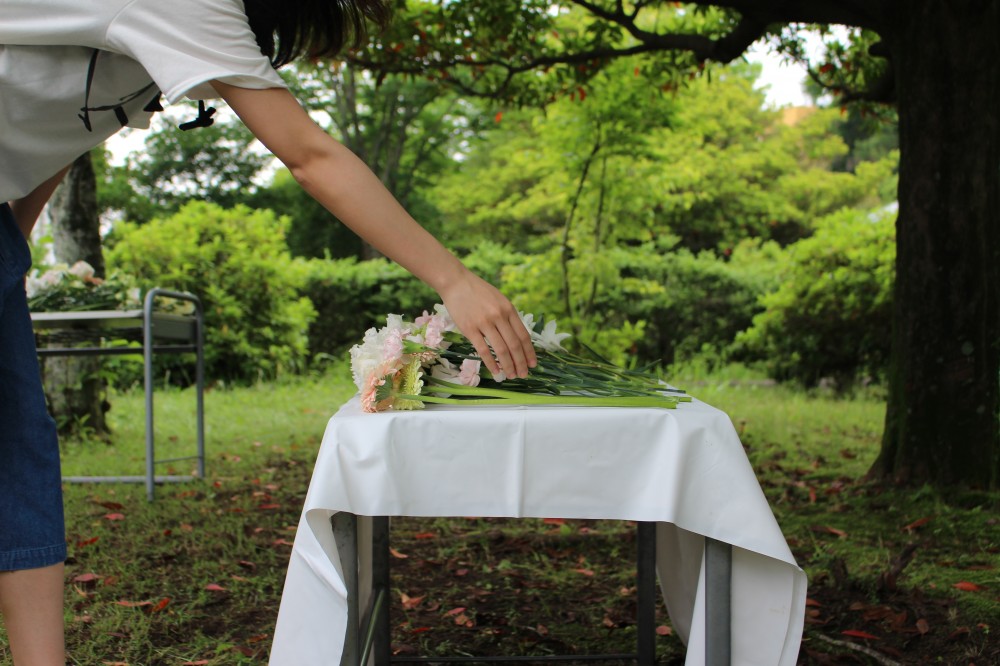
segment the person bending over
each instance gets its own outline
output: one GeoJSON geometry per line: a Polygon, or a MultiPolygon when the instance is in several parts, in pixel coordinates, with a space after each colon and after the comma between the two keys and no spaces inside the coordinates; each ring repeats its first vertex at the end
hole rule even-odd
{"type": "Polygon", "coordinates": [[[331,57],[347,45],[364,43],[369,26],[384,27],[390,18],[387,0],[5,0],[0,5],[0,203],[0,271],[0,573],[0,605],[16,666],[63,666],[63,562],[66,556],[58,449],[54,424],[45,407],[24,287],[30,257],[26,240],[47,200],[73,161],[126,126],[146,128],[162,97],[169,103],[221,97],[311,196],[371,245],[433,288],[491,371],[524,378],[536,361],[530,339],[513,305],[495,288],[471,272],[408,214],[356,156],[316,125],[288,90],[275,69],[300,58],[331,57]]]}

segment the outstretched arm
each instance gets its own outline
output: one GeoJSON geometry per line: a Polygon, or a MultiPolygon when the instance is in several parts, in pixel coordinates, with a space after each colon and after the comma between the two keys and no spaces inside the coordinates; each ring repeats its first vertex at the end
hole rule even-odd
{"type": "Polygon", "coordinates": [[[366,241],[437,291],[461,331],[473,344],[491,373],[501,370],[508,376],[525,377],[536,361],[530,338],[513,305],[494,287],[471,272],[408,214],[364,163],[348,149],[319,128],[289,92],[278,88],[258,90],[235,87],[221,82],[213,82],[215,88],[259,140],[288,167],[295,178],[309,194],[366,241]],[[499,369],[488,350],[491,346],[500,365],[499,369]]]}

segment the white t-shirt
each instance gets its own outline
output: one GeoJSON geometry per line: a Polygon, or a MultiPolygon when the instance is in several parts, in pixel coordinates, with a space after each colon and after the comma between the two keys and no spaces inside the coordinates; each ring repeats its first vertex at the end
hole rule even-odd
{"type": "Polygon", "coordinates": [[[284,82],[260,51],[248,23],[242,0],[0,0],[0,202],[22,197],[77,158],[121,129],[123,120],[131,127],[148,127],[151,112],[143,110],[161,91],[170,104],[185,98],[202,99],[218,97],[209,82],[215,80],[246,88],[284,87],[284,82]],[[85,93],[92,60],[93,74],[89,96],[85,93]],[[92,127],[88,131],[81,116],[86,116],[92,127]]]}

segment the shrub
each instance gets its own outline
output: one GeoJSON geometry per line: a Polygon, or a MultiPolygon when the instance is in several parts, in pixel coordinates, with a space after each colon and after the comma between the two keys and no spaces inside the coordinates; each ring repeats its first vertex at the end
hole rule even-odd
{"type": "Polygon", "coordinates": [[[894,215],[882,211],[875,213],[846,209],[819,221],[815,235],[789,246],[780,287],[760,298],[763,311],[754,318],[752,326],[738,337],[737,345],[743,355],[762,360],[773,378],[798,380],[810,387],[824,378],[832,378],[840,389],[847,389],[863,373],[877,378],[883,374],[887,363],[891,336],[891,313],[893,270],[895,255],[894,215]]]}
{"type": "MultiPolygon", "coordinates": [[[[228,210],[209,203],[193,202],[182,207],[175,215],[140,226],[128,223],[117,225],[107,259],[109,266],[134,277],[143,288],[160,287],[193,293],[201,299],[205,311],[206,375],[215,380],[244,381],[273,378],[283,372],[301,370],[307,359],[307,328],[316,315],[311,302],[298,293],[304,274],[289,254],[283,235],[288,221],[267,210],[252,211],[242,205],[228,210]]],[[[165,363],[176,367],[179,357],[166,357],[165,363]]]]}
{"type": "MultiPolygon", "coordinates": [[[[302,293],[312,301],[318,313],[309,328],[309,348],[311,354],[338,354],[360,341],[368,328],[384,325],[386,315],[392,313],[405,315],[411,319],[441,301],[440,297],[430,288],[397,264],[385,259],[359,261],[353,258],[331,260],[315,259],[307,261],[302,293]]],[[[464,257],[463,262],[473,271],[491,283],[498,284],[504,267],[520,260],[518,255],[496,244],[484,243],[474,252],[464,257]]]]}
{"type": "Polygon", "coordinates": [[[313,259],[306,262],[305,278],[301,292],[310,299],[317,311],[317,316],[309,327],[308,333],[310,354],[339,354],[348,347],[361,341],[366,330],[371,327],[384,325],[386,315],[390,313],[406,314],[412,317],[433,306],[439,299],[433,291],[397,264],[385,259],[359,261],[354,258],[332,260],[313,259]]]}
{"type": "Polygon", "coordinates": [[[728,348],[738,333],[749,325],[758,309],[757,299],[765,291],[766,277],[754,274],[745,267],[721,259],[711,252],[693,253],[685,249],[662,253],[630,253],[622,258],[624,276],[620,286],[622,306],[630,319],[645,321],[644,336],[638,342],[635,350],[643,363],[660,362],[667,364],[689,359],[705,350],[720,352],[728,348]]]}

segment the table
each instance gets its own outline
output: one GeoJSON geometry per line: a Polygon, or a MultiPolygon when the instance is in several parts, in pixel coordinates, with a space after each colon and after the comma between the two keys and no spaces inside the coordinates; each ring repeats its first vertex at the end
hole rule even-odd
{"type": "MultiPolygon", "coordinates": [[[[672,625],[687,646],[687,664],[704,664],[706,659],[705,538],[732,545],[732,665],[795,665],[804,622],[806,579],[784,540],[727,414],[699,401],[681,404],[676,410],[567,407],[506,407],[436,406],[417,412],[362,413],[356,396],[333,416],[324,435],[293,546],[271,653],[271,666],[308,666],[340,663],[348,623],[346,571],[330,525],[331,517],[343,511],[362,516],[474,516],[620,519],[655,523],[656,569],[672,625]]],[[[362,588],[370,571],[361,569],[362,588]]],[[[361,561],[366,563],[371,553],[361,552],[361,561]]]]}
{"type": "Polygon", "coordinates": [[[154,288],[146,293],[142,309],[56,312],[37,312],[31,314],[33,327],[38,337],[51,336],[61,342],[60,346],[38,346],[38,356],[75,356],[141,354],[144,358],[145,430],[146,457],[145,474],[141,476],[85,476],[64,478],[70,482],[145,482],[148,501],[154,500],[156,482],[188,481],[193,477],[182,475],[155,475],[156,464],[193,459],[197,460],[197,475],[203,479],[205,474],[204,420],[204,318],[200,300],[191,293],[154,288]],[[196,357],[196,455],[167,459],[155,459],[153,392],[153,356],[158,353],[194,353],[196,357]],[[158,298],[169,298],[193,303],[194,315],[184,315],[154,311],[158,298]],[[141,342],[141,349],[129,346],[115,346],[104,344],[109,339],[141,342]]]}

